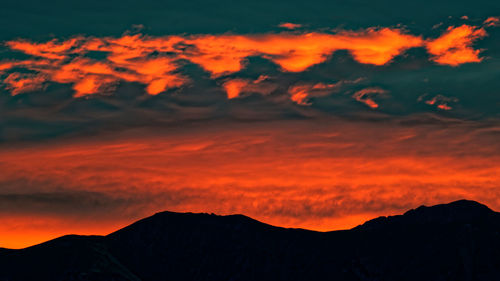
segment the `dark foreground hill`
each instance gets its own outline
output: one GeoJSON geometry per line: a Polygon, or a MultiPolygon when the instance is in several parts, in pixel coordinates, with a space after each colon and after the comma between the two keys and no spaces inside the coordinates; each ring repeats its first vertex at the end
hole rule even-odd
{"type": "Polygon", "coordinates": [[[427,280],[500,280],[500,214],[476,202],[462,200],[448,204],[417,208],[399,216],[377,218],[350,230],[324,233],[297,229],[286,229],[267,225],[241,215],[221,216],[201,214],[163,212],[139,221],[107,236],[66,236],[21,250],[0,249],[0,280],[218,280],[396,280],[427,280]]]}

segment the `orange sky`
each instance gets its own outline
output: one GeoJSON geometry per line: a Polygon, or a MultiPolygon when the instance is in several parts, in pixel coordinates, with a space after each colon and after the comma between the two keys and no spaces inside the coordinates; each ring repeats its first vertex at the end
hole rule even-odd
{"type": "MultiPolygon", "coordinates": [[[[174,211],[211,212],[222,214],[241,213],[273,225],[325,230],[350,228],[372,217],[399,213],[422,204],[437,204],[463,198],[481,201],[496,210],[500,210],[500,164],[499,145],[495,137],[500,129],[463,121],[450,127],[445,122],[435,125],[412,126],[389,120],[382,122],[355,122],[332,118],[312,121],[273,121],[252,124],[236,123],[188,125],[183,128],[133,131],[118,133],[111,132],[92,138],[49,141],[28,145],[4,146],[0,148],[0,184],[5,187],[0,196],[0,247],[20,248],[68,233],[89,234],[105,234],[154,212],[166,210],[174,211]]],[[[413,116],[419,120],[425,120],[426,116],[413,116]]]]}

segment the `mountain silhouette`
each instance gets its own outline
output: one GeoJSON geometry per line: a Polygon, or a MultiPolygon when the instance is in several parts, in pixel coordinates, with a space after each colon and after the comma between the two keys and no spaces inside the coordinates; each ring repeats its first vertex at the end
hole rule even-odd
{"type": "Polygon", "coordinates": [[[500,280],[500,214],[477,202],[462,200],[450,203],[428,207],[422,206],[400,215],[376,218],[350,230],[326,232],[281,228],[265,224],[242,215],[221,216],[208,214],[162,212],[134,223],[106,236],[65,236],[34,246],[18,250],[0,249],[0,280],[219,280],[412,280],[454,280],[500,280]]]}

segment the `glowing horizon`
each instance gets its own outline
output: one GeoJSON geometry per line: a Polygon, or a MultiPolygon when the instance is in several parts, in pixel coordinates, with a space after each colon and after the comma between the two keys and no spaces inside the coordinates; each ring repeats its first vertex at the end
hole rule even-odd
{"type": "MultiPolygon", "coordinates": [[[[223,214],[240,213],[273,225],[325,231],[351,228],[379,215],[397,214],[420,205],[443,203],[464,198],[477,200],[495,209],[500,209],[500,194],[496,189],[496,183],[500,181],[500,169],[494,135],[497,129],[475,128],[475,124],[466,124],[443,132],[435,131],[439,126],[424,128],[407,128],[396,123],[371,128],[369,123],[353,123],[327,118],[327,123],[314,125],[306,121],[296,122],[282,121],[265,124],[242,125],[228,123],[223,126],[198,126],[161,133],[143,130],[117,134],[106,134],[101,137],[37,145],[29,148],[2,150],[3,157],[1,182],[8,187],[4,195],[14,208],[16,200],[28,203],[25,207],[10,213],[10,219],[15,218],[24,235],[43,238],[33,239],[31,243],[70,233],[93,234],[106,234],[139,219],[159,211],[200,212],[223,214]],[[52,230],[44,233],[31,225],[30,214],[50,223],[52,230]],[[89,230],[77,225],[78,220],[88,226],[89,230]],[[26,193],[15,192],[18,187],[23,187],[26,193]],[[428,146],[441,147],[439,152],[428,146]]],[[[15,231],[11,237],[4,236],[2,247],[20,247],[30,245],[24,236],[18,236],[15,231]]],[[[10,233],[8,224],[0,227],[0,233],[10,233]]]]}

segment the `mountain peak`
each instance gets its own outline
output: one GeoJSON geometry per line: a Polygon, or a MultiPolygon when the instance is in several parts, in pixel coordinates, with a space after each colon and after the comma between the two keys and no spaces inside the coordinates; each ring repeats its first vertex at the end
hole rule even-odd
{"type": "Polygon", "coordinates": [[[448,224],[453,223],[472,224],[486,220],[498,214],[486,206],[475,201],[462,199],[445,204],[443,204],[428,206],[423,205],[415,209],[410,210],[401,215],[375,218],[355,228],[377,228],[385,226],[389,224],[407,225],[436,224],[448,224]]]}
{"type": "Polygon", "coordinates": [[[250,231],[263,228],[271,228],[271,226],[240,214],[226,215],[218,215],[211,213],[194,213],[190,212],[184,213],[180,213],[168,211],[163,211],[138,221],[109,235],[110,236],[119,236],[133,234],[135,235],[140,234],[152,238],[156,235],[159,235],[180,229],[187,232],[198,231],[218,231],[222,232],[245,231],[250,231]]]}
{"type": "Polygon", "coordinates": [[[475,201],[462,199],[445,204],[440,204],[432,206],[427,206],[423,205],[415,209],[410,210],[403,214],[403,216],[415,216],[428,217],[432,216],[432,218],[436,220],[443,219],[449,220],[464,219],[469,219],[494,213],[491,209],[484,205],[475,201]]]}

